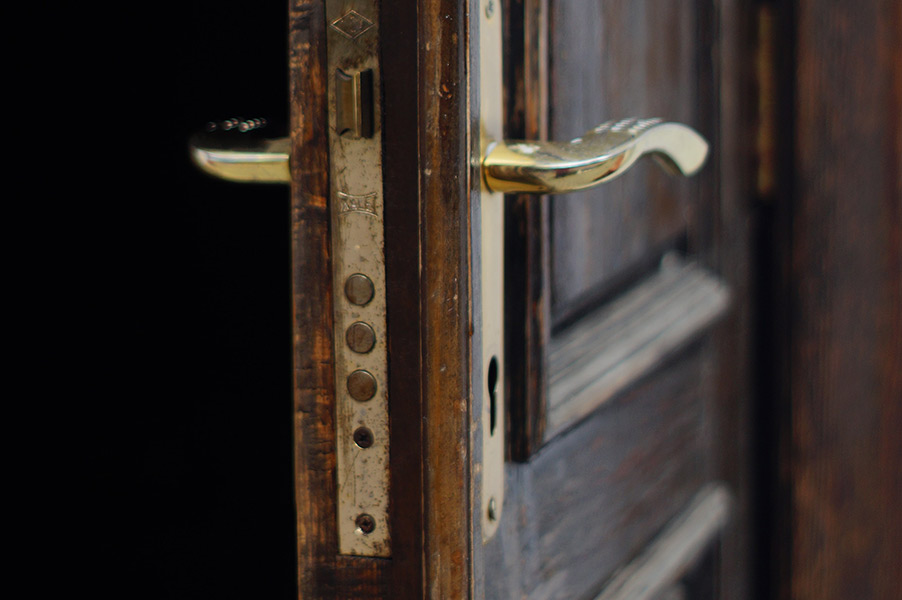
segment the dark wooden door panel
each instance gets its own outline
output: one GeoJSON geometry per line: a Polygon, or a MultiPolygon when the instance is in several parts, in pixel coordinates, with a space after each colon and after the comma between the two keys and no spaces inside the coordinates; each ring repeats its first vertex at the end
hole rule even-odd
{"type": "Polygon", "coordinates": [[[780,492],[770,549],[779,559],[775,591],[781,598],[830,600],[843,598],[896,599],[902,597],[902,284],[902,4],[896,0],[874,0],[856,3],[797,1],[790,3],[794,14],[777,13],[781,28],[777,48],[793,56],[793,61],[777,61],[783,76],[779,104],[795,134],[779,146],[788,167],[779,173],[774,226],[778,261],[770,268],[782,274],[775,305],[775,345],[782,353],[768,358],[776,373],[775,390],[782,416],[781,447],[783,453],[773,472],[780,492]]]}
{"type": "Polygon", "coordinates": [[[615,397],[679,352],[690,342],[705,334],[713,323],[724,314],[730,302],[730,294],[723,282],[706,270],[675,257],[667,257],[657,271],[629,290],[581,319],[579,324],[552,338],[548,348],[548,391],[546,399],[545,443],[564,430],[590,414],[605,402],[615,397]]]}
{"type": "MultiPolygon", "coordinates": [[[[523,211],[520,204],[511,210],[516,230],[541,241],[517,246],[517,236],[508,248],[515,278],[524,273],[526,289],[509,286],[511,315],[524,314],[524,321],[508,323],[513,332],[525,325],[525,340],[511,332],[511,345],[527,344],[526,352],[511,351],[526,366],[512,365],[513,392],[524,400],[510,411],[532,438],[525,442],[513,431],[515,455],[525,446],[536,447],[621,389],[626,389],[664,357],[701,332],[726,306],[717,298],[724,290],[711,272],[714,294],[691,308],[711,307],[706,316],[693,322],[678,295],[666,298],[666,291],[653,289],[660,272],[660,259],[666,254],[706,255],[714,250],[714,240],[708,235],[717,205],[713,172],[719,165],[715,149],[706,172],[693,179],[669,177],[649,161],[639,163],[627,175],[589,191],[551,198],[550,204],[523,211]],[[572,386],[595,389],[594,380],[605,375],[586,371],[572,378],[572,365],[596,354],[624,364],[605,367],[617,381],[605,394],[579,394],[572,386]],[[623,298],[661,294],[654,304],[635,309],[636,336],[611,332],[628,326],[616,318],[600,319],[608,307],[618,306],[623,298]],[[645,322],[662,314],[673,314],[674,325],[685,329],[682,341],[670,342],[663,325],[657,332],[641,331],[645,322]],[[575,397],[580,397],[578,410],[561,410],[575,397]],[[566,340],[583,336],[587,343],[570,344],[566,340]],[[528,307],[521,312],[517,305],[525,301],[528,307]],[[560,349],[573,348],[582,357],[560,349]],[[642,310],[657,311],[644,317],[642,310]],[[526,253],[524,264],[517,252],[526,253]]],[[[708,3],[620,2],[569,3],[532,1],[520,12],[523,28],[508,27],[531,37],[547,35],[547,43],[531,41],[524,44],[533,54],[523,56],[523,69],[510,68],[511,88],[524,94],[523,102],[510,104],[541,112],[530,115],[514,109],[514,116],[528,123],[548,123],[550,136],[561,139],[580,135],[603,119],[637,115],[655,115],[692,124],[702,131],[716,131],[716,99],[699,97],[717,88],[709,58],[716,40],[698,33],[712,26],[708,3]],[[543,72],[548,71],[547,107],[525,79],[542,80],[543,72]],[[529,26],[535,15],[547,15],[548,30],[529,26]]]]}
{"type": "MultiPolygon", "coordinates": [[[[721,77],[730,67],[712,60],[720,53],[739,53],[742,37],[718,38],[716,18],[737,19],[743,14],[726,2],[577,2],[527,0],[520,12],[521,26],[511,25],[509,36],[524,35],[520,68],[509,66],[512,114],[524,131],[559,139],[575,138],[604,120],[648,116],[687,123],[707,135],[712,143],[711,161],[699,177],[690,180],[668,177],[649,161],[595,190],[551,198],[545,205],[518,199],[509,212],[514,236],[507,259],[522,293],[509,286],[509,303],[526,302],[510,314],[522,317],[525,366],[512,364],[512,452],[522,463],[510,467],[502,533],[486,547],[488,597],[565,598],[627,598],[650,569],[663,573],[650,589],[667,597],[711,598],[719,568],[698,567],[701,554],[735,548],[735,528],[723,546],[714,543],[728,519],[728,498],[736,490],[741,508],[747,490],[715,483],[724,474],[738,478],[746,466],[738,461],[725,469],[720,447],[739,442],[725,436],[748,404],[743,370],[729,370],[745,356],[746,287],[731,289],[746,275],[736,264],[747,256],[748,205],[741,205],[742,193],[721,194],[721,172],[736,173],[740,151],[721,157],[722,114],[739,115],[739,103],[722,105],[721,77]],[[692,519],[694,499],[706,497],[710,489],[718,517],[706,522],[692,519]],[[671,568],[648,567],[664,554],[653,548],[668,548],[671,568]],[[687,570],[704,574],[691,585],[678,583],[687,570]],[[547,96],[536,92],[529,76],[540,84],[547,72],[547,96]],[[547,30],[535,26],[536,15],[547,15],[547,30]],[[721,317],[728,319],[730,330],[713,328],[721,317]]],[[[744,597],[742,567],[733,570],[724,597],[744,597]]]]}
{"type": "Polygon", "coordinates": [[[572,599],[586,597],[598,592],[616,568],[635,556],[663,525],[681,510],[712,475],[712,457],[709,445],[712,391],[704,373],[703,355],[707,348],[703,344],[596,413],[548,445],[528,463],[508,469],[508,493],[502,527],[487,548],[486,587],[488,598],[572,599]]]}
{"type": "MultiPolygon", "coordinates": [[[[554,139],[573,139],[604,121],[635,117],[658,117],[699,127],[698,78],[698,11],[695,3],[654,0],[634,1],[621,0],[600,2],[549,2],[549,136],[554,139]]],[[[557,323],[607,289],[606,282],[646,259],[648,254],[676,244],[690,222],[698,204],[697,179],[677,179],[664,173],[648,160],[632,169],[629,174],[598,188],[553,199],[551,211],[551,274],[553,322],[557,323]]]]}
{"type": "MultiPolygon", "coordinates": [[[[706,171],[692,179],[670,177],[650,161],[640,162],[624,176],[593,190],[554,197],[545,206],[534,199],[512,206],[508,262],[515,279],[508,289],[511,318],[508,325],[512,357],[512,418],[513,456],[520,458],[635,381],[687,341],[695,338],[724,311],[726,288],[717,281],[718,271],[710,273],[713,293],[688,307],[679,298],[653,289],[665,254],[709,257],[716,249],[709,232],[717,213],[714,172],[719,166],[716,147],[706,171]],[[626,298],[644,294],[662,294],[652,306],[636,308],[637,335],[607,333],[627,325],[615,318],[599,323],[600,315],[626,298]],[[572,365],[597,354],[623,364],[608,366],[608,381],[617,380],[600,393],[582,393],[570,388],[596,389],[595,379],[606,377],[602,370],[571,377],[572,365]],[[681,340],[665,334],[670,326],[640,331],[647,320],[660,319],[660,314],[671,314],[673,327],[684,329],[681,340]],[[572,337],[588,337],[587,344],[568,344],[572,337]],[[705,315],[693,321],[688,314],[696,309],[705,315]],[[582,356],[559,350],[572,347],[582,356]],[[646,318],[642,310],[657,310],[646,318]]],[[[603,120],[634,116],[658,116],[691,124],[703,132],[716,131],[716,98],[709,97],[718,86],[710,62],[715,40],[699,33],[712,27],[709,3],[625,2],[568,3],[533,0],[509,19],[521,18],[522,27],[509,26],[509,39],[517,32],[528,38],[522,47],[523,68],[509,67],[510,88],[523,94],[521,101],[508,104],[514,118],[539,134],[547,122],[550,138],[575,138],[603,120]],[[547,73],[547,96],[534,90],[547,73]],[[534,26],[544,17],[548,28],[534,26]]]]}

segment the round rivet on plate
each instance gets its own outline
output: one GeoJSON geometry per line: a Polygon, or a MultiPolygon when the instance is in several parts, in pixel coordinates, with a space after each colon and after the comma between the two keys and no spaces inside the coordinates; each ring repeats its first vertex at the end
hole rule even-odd
{"type": "Polygon", "coordinates": [[[374,295],[374,285],[371,279],[365,275],[358,273],[352,275],[346,280],[345,287],[345,292],[346,296],[351,303],[361,306],[368,304],[372,299],[374,295]]]}
{"type": "Polygon", "coordinates": [[[347,388],[352,398],[360,402],[364,402],[369,400],[374,396],[377,386],[376,380],[372,374],[365,370],[356,370],[349,375],[347,381],[347,388]]]}
{"type": "Polygon", "coordinates": [[[358,353],[367,353],[375,346],[375,333],[373,329],[369,324],[362,322],[355,322],[347,329],[346,336],[346,341],[350,349],[358,353]]]}

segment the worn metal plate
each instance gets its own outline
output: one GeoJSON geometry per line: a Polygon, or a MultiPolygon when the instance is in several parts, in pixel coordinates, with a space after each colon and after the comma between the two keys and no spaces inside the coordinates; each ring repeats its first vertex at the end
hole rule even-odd
{"type": "Polygon", "coordinates": [[[388,557],[392,553],[388,517],[389,485],[389,444],[383,203],[378,4],[375,0],[327,0],[327,36],[332,240],[334,285],[337,476],[337,527],[341,554],[388,557]],[[363,304],[357,287],[365,279],[372,282],[372,297],[363,304]],[[375,392],[359,389],[360,381],[375,387],[375,392]]]}
{"type": "MultiPolygon", "coordinates": [[[[481,471],[481,522],[483,542],[491,538],[498,528],[504,497],[505,366],[504,355],[504,195],[491,192],[483,180],[480,199],[480,259],[482,384],[482,409],[480,414],[482,446],[482,458],[478,467],[481,471]]],[[[501,2],[497,0],[482,0],[480,5],[479,38],[479,80],[481,132],[481,155],[486,156],[488,147],[494,142],[503,140],[502,41],[502,25],[501,2]]]]}

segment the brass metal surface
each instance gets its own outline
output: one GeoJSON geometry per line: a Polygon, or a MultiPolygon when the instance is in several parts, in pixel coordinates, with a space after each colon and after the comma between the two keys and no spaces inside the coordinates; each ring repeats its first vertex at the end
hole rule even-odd
{"type": "Polygon", "coordinates": [[[663,122],[659,119],[631,119],[604,123],[580,137],[568,142],[519,141],[499,141],[489,146],[483,160],[483,172],[486,184],[492,191],[504,193],[564,193],[588,188],[612,179],[622,174],[642,156],[650,155],[670,173],[688,176],[697,172],[703,165],[708,153],[708,145],[705,139],[693,129],[683,124],[663,122]]]}
{"type": "Polygon", "coordinates": [[[345,73],[340,69],[336,69],[335,76],[336,101],[335,105],[336,115],[336,129],[341,136],[348,133],[357,137],[371,137],[373,133],[373,72],[369,69],[350,74],[345,73]]]}
{"type": "Polygon", "coordinates": [[[219,142],[212,136],[195,136],[189,143],[190,156],[196,165],[203,171],[215,177],[231,181],[265,183],[282,183],[286,184],[290,183],[289,162],[289,137],[249,142],[237,137],[219,142]]]}

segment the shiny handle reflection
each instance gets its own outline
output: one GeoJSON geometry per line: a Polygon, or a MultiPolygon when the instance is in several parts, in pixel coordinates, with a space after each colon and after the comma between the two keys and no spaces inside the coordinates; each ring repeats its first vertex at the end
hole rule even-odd
{"type": "Polygon", "coordinates": [[[265,183],[290,183],[289,160],[289,138],[280,138],[263,142],[252,147],[218,148],[206,146],[201,142],[191,142],[190,151],[194,163],[203,171],[218,178],[231,181],[265,183]]]}
{"type": "Polygon", "coordinates": [[[212,122],[207,125],[206,131],[191,138],[189,142],[189,153],[194,163],[203,171],[215,177],[231,181],[265,183],[290,183],[289,161],[290,157],[290,138],[286,137],[273,139],[262,137],[263,130],[267,124],[265,119],[245,119],[233,118],[218,123],[212,122]]]}
{"type": "Polygon", "coordinates": [[[579,138],[566,142],[520,141],[502,141],[488,146],[482,165],[486,185],[492,192],[513,193],[563,193],[589,188],[621,175],[642,156],[650,155],[670,173],[687,176],[695,174],[704,165],[708,152],[708,142],[693,129],[683,124],[662,121],[658,119],[627,119],[604,123],[579,138]]]}

